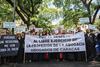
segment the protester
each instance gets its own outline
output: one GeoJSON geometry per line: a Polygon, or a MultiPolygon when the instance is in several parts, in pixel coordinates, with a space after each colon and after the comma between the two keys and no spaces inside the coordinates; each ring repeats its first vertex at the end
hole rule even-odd
{"type": "MultiPolygon", "coordinates": [[[[85,61],[86,59],[84,50],[83,52],[76,52],[72,53],[74,54],[74,60],[77,61],[85,61]]],[[[80,27],[77,27],[76,30],[75,34],[76,33],[83,32],[84,33],[80,27]]]]}
{"type": "MultiPolygon", "coordinates": [[[[62,61],[64,60],[64,52],[60,52],[59,55],[59,60],[62,61]]],[[[62,35],[67,33],[64,31],[66,30],[59,30],[58,34],[62,35]]]]}
{"type": "MultiPolygon", "coordinates": [[[[45,53],[44,54],[44,59],[45,61],[49,61],[49,53],[47,52],[45,53]]],[[[47,36],[50,35],[49,32],[45,31],[43,32],[43,36],[47,36]]]]}
{"type": "Polygon", "coordinates": [[[96,51],[95,47],[96,43],[96,38],[94,34],[93,35],[93,30],[86,30],[85,40],[86,42],[87,55],[88,62],[89,61],[93,61],[95,59],[96,55],[96,51]]]}
{"type": "Polygon", "coordinates": [[[19,33],[16,35],[19,42],[19,48],[17,57],[18,57],[17,61],[18,63],[22,63],[24,59],[23,56],[24,58],[24,46],[25,34],[24,32],[20,33],[19,33]]]}
{"type": "MultiPolygon", "coordinates": [[[[35,60],[33,59],[37,60],[37,54],[31,53],[26,53],[25,56],[26,56],[26,60],[24,61],[29,62],[31,62],[35,60]]],[[[29,32],[29,34],[34,36],[36,34],[35,29],[31,29],[29,32]]]]}
{"type": "Polygon", "coordinates": [[[100,33],[98,33],[96,39],[97,39],[96,46],[96,52],[97,52],[95,60],[98,61],[100,61],[100,33]]]}
{"type": "MultiPolygon", "coordinates": [[[[24,58],[24,56],[25,55],[26,60],[25,58],[26,63],[27,62],[40,61],[50,61],[48,60],[54,61],[52,60],[61,61],[65,61],[63,60],[72,61],[82,61],[86,59],[85,51],[81,52],[44,52],[40,53],[42,52],[38,53],[40,52],[36,53],[26,53],[24,55],[24,50],[25,49],[24,44],[25,46],[25,40],[24,42],[25,38],[25,34],[26,36],[27,34],[33,36],[39,36],[41,38],[42,36],[46,37],[44,36],[61,35],[65,35],[70,34],[74,35],[80,32],[83,32],[79,26],[76,30],[76,33],[74,30],[66,31],[66,30],[61,28],[57,29],[53,29],[53,31],[49,32],[47,31],[49,30],[37,31],[35,28],[28,31],[26,35],[24,32],[16,34],[18,40],[20,45],[19,48],[18,54],[17,57],[12,58],[14,59],[10,59],[10,57],[6,57],[9,59],[12,61],[12,60],[17,58],[17,62],[19,63],[23,62],[24,58]]],[[[88,61],[98,60],[99,57],[100,59],[100,32],[97,36],[97,37],[94,35],[93,30],[88,29],[87,31],[86,29],[85,37],[86,45],[86,49],[87,57],[88,61]],[[95,47],[96,44],[96,49],[95,47]],[[97,50],[97,55],[96,53],[97,50]],[[96,40],[97,38],[97,42],[96,40]]],[[[5,59],[5,57],[2,58],[5,59]]]]}

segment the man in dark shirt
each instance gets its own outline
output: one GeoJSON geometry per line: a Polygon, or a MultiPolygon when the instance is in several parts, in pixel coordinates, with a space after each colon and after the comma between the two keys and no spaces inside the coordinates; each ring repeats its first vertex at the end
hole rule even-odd
{"type": "Polygon", "coordinates": [[[96,43],[96,39],[95,35],[94,35],[92,30],[87,30],[85,35],[86,45],[87,53],[87,57],[88,61],[93,61],[96,56],[96,48],[95,47],[96,43]]]}

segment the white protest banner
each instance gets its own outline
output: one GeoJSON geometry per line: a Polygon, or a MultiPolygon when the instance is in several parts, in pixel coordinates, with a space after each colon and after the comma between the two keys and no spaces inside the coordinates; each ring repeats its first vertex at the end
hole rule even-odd
{"type": "Polygon", "coordinates": [[[84,33],[82,32],[74,34],[70,34],[66,35],[68,34],[60,35],[54,35],[44,36],[40,36],[26,35],[25,38],[25,53],[36,53],[51,52],[75,52],[86,51],[85,44],[85,42],[84,33]]]}

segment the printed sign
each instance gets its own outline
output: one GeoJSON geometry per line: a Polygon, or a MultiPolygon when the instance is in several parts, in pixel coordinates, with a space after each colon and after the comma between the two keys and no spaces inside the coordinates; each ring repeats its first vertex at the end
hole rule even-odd
{"type": "Polygon", "coordinates": [[[54,35],[44,36],[40,36],[26,35],[25,38],[25,53],[36,53],[51,52],[75,52],[86,51],[85,44],[85,42],[84,33],[82,32],[74,34],[70,34],[66,35],[68,34],[60,35],[54,35]]]}
{"type": "Polygon", "coordinates": [[[80,18],[79,20],[80,24],[89,23],[89,18],[87,17],[85,18],[80,18]]]}
{"type": "Polygon", "coordinates": [[[17,55],[17,54],[19,47],[19,43],[15,35],[3,35],[1,36],[0,37],[0,56],[12,56],[17,55]]]}
{"type": "Polygon", "coordinates": [[[15,28],[16,26],[17,25],[13,22],[4,22],[3,24],[3,28],[15,28]]]}
{"type": "Polygon", "coordinates": [[[26,27],[24,26],[18,26],[20,27],[16,27],[14,32],[17,33],[21,33],[26,31],[26,27]]]}

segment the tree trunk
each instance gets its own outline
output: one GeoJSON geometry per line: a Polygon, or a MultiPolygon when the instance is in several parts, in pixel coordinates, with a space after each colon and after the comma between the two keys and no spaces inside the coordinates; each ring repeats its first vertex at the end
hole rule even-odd
{"type": "MultiPolygon", "coordinates": [[[[27,19],[18,8],[17,6],[15,9],[15,10],[19,16],[28,27],[30,24],[27,19]]],[[[11,0],[10,0],[6,0],[13,8],[14,4],[11,0]]]]}
{"type": "Polygon", "coordinates": [[[99,12],[100,6],[98,7],[97,8],[93,16],[92,23],[94,23],[98,12],[99,12]]]}
{"type": "Polygon", "coordinates": [[[91,13],[90,8],[88,5],[87,8],[89,16],[89,23],[92,24],[92,22],[90,21],[92,21],[91,17],[91,13]]]}

